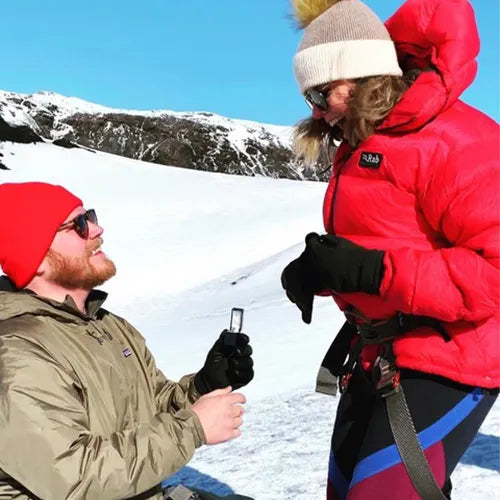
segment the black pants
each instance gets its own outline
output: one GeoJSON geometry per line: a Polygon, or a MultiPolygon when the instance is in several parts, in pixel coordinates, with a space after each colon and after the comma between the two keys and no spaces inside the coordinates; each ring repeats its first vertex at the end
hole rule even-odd
{"type": "MultiPolygon", "coordinates": [[[[327,500],[416,500],[420,498],[414,488],[402,463],[391,432],[384,400],[377,393],[368,374],[360,368],[356,368],[346,391],[340,399],[332,439],[327,492],[327,500]]],[[[456,383],[444,378],[409,370],[401,370],[401,382],[419,439],[437,482],[445,494],[450,495],[451,485],[450,477],[459,460],[469,446],[497,397],[498,390],[489,391],[456,383]]]]}

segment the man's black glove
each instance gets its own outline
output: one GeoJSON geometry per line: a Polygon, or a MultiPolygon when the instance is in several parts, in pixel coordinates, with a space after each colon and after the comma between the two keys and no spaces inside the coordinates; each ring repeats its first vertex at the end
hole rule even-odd
{"type": "Polygon", "coordinates": [[[383,276],[384,269],[383,262],[384,252],[377,250],[368,250],[344,238],[332,235],[319,235],[315,233],[311,233],[306,236],[306,248],[300,256],[285,267],[281,277],[282,285],[288,297],[301,310],[303,322],[309,324],[311,320],[314,294],[323,290],[330,290],[341,293],[352,292],[362,292],[372,294],[378,293],[383,276]]]}
{"type": "Polygon", "coordinates": [[[249,337],[242,333],[237,333],[224,330],[208,353],[205,363],[201,370],[195,375],[194,382],[197,391],[201,394],[205,394],[214,390],[230,386],[234,389],[238,389],[248,384],[254,378],[253,361],[251,356],[253,351],[249,343],[249,337]]]}

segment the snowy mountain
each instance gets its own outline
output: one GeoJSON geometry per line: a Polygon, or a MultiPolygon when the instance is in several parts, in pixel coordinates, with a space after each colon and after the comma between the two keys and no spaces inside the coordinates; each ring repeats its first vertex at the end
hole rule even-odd
{"type": "Polygon", "coordinates": [[[273,177],[297,179],[326,180],[328,165],[324,164],[314,168],[307,168],[294,160],[290,148],[292,128],[232,119],[206,112],[140,111],[113,109],[49,92],[42,92],[30,95],[0,91],[0,141],[5,140],[20,142],[54,141],[59,145],[69,147],[78,145],[95,150],[164,165],[170,165],[193,169],[253,176],[258,175],[273,177]]]}
{"type": "MultiPolygon", "coordinates": [[[[322,230],[321,207],[325,183],[219,174],[167,167],[154,169],[148,163],[80,149],[67,149],[48,144],[4,143],[2,161],[9,170],[0,170],[0,182],[39,180],[62,184],[83,198],[87,207],[96,209],[104,230],[104,250],[117,263],[118,273],[104,288],[111,294],[105,306],[134,323],[144,335],[161,369],[173,380],[200,368],[209,349],[221,330],[227,327],[231,307],[245,307],[244,331],[250,335],[254,351],[256,378],[243,391],[248,399],[242,437],[226,444],[200,448],[191,463],[172,479],[223,494],[235,491],[262,500],[322,500],[325,496],[330,434],[338,399],[314,393],[314,383],[320,361],[343,319],[329,298],[316,299],[312,325],[304,325],[296,308],[288,302],[280,286],[279,276],[284,266],[302,250],[305,233],[322,230]]],[[[499,500],[500,430],[500,406],[497,402],[452,478],[455,486],[453,500],[499,500]]]]}

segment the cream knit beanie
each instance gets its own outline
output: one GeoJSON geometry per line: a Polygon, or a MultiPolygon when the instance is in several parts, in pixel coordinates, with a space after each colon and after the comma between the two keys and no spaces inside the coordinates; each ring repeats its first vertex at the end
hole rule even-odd
{"type": "Polygon", "coordinates": [[[313,87],[337,80],[348,79],[379,75],[403,75],[398,63],[395,47],[385,26],[367,6],[358,0],[292,0],[296,18],[305,31],[294,59],[295,74],[301,93],[313,87]]]}

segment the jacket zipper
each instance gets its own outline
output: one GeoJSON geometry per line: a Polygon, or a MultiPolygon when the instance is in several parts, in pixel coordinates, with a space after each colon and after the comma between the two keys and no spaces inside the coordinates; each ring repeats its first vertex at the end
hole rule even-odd
{"type": "Polygon", "coordinates": [[[346,152],[341,159],[339,165],[337,172],[335,174],[336,182],[333,194],[332,195],[331,208],[331,212],[330,216],[331,222],[332,234],[335,234],[335,225],[334,220],[335,206],[338,189],[340,181],[341,173],[345,165],[352,155],[356,149],[356,148],[349,147],[349,151],[346,152]]]}
{"type": "Polygon", "coordinates": [[[111,342],[113,339],[112,335],[105,329],[99,327],[97,321],[90,321],[89,326],[86,330],[88,334],[96,340],[97,340],[99,344],[103,345],[106,339],[111,342]]]}

